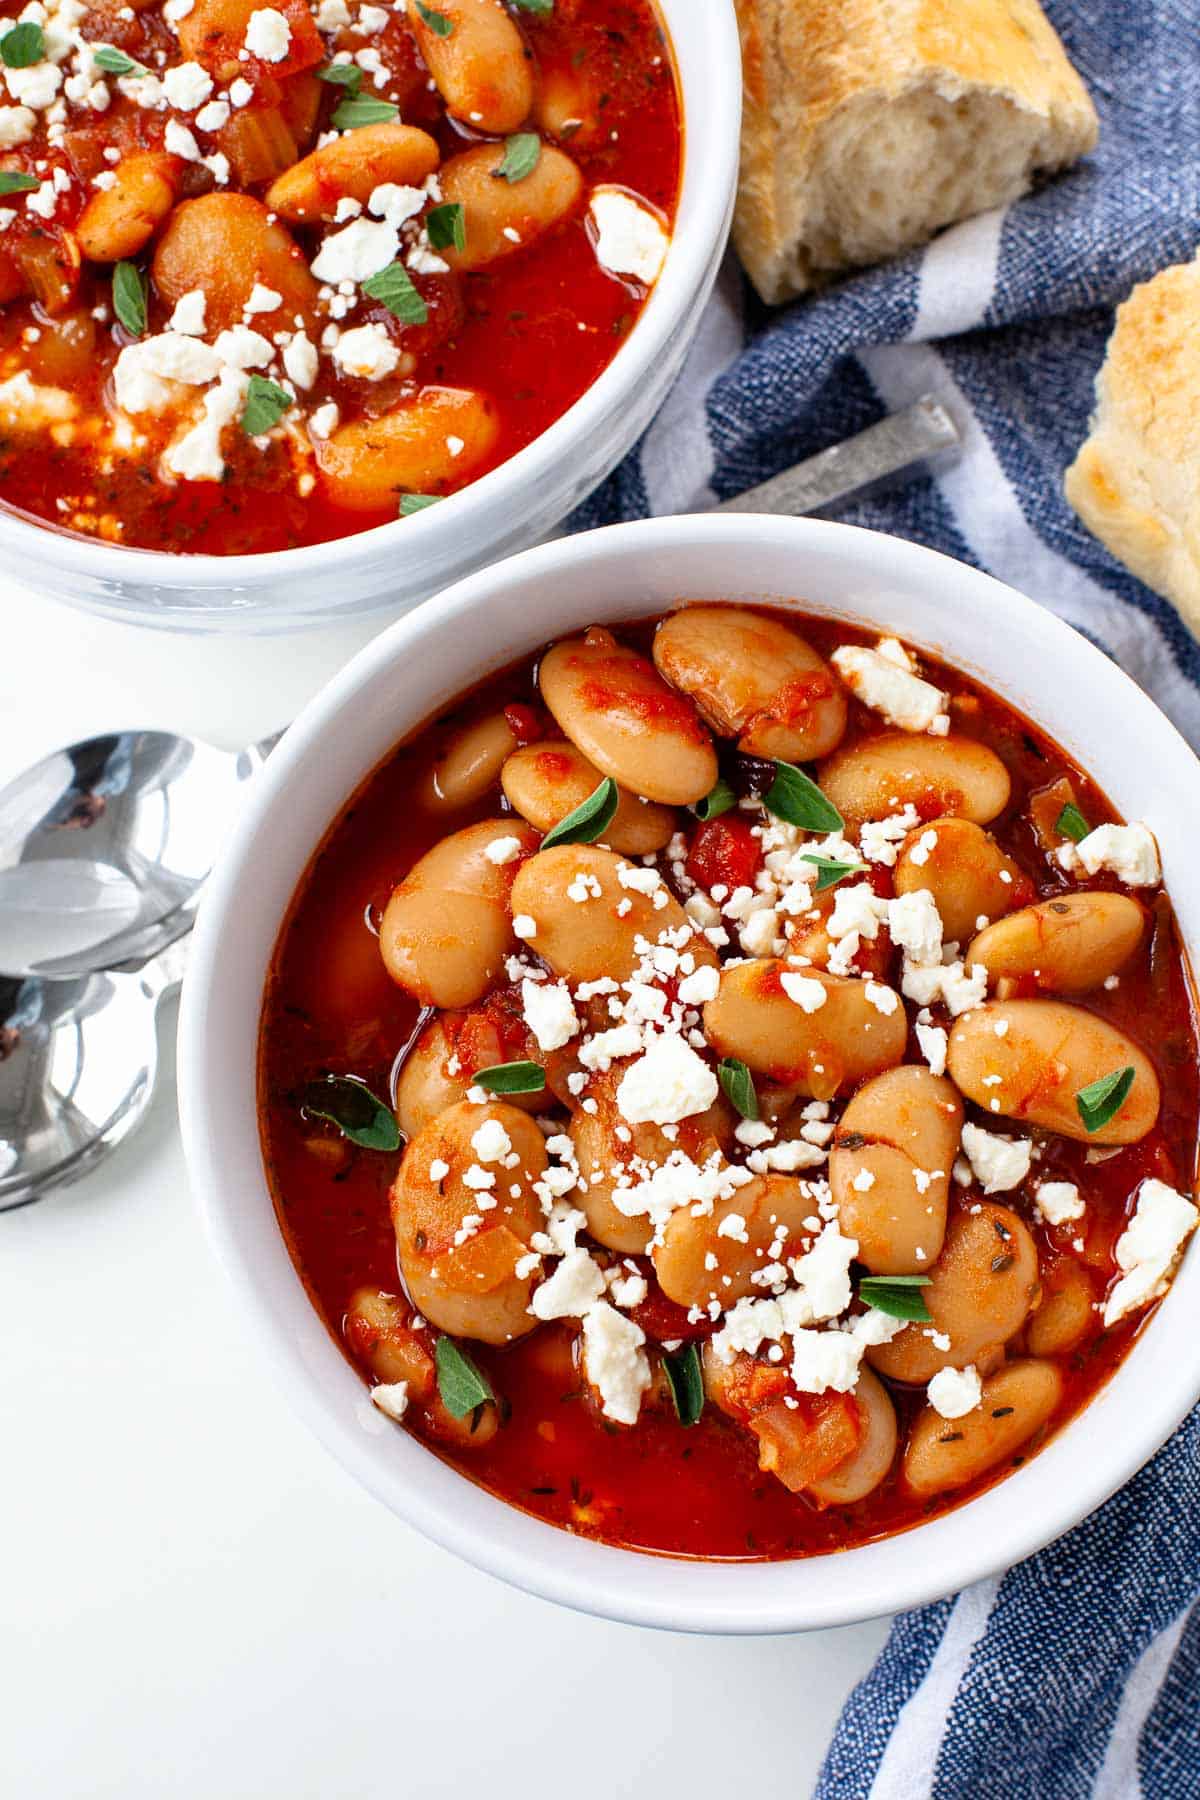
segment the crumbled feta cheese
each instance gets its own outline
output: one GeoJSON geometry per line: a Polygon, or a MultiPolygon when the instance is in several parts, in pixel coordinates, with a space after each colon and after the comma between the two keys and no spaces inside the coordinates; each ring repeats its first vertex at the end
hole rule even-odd
{"type": "Polygon", "coordinates": [[[1064,844],[1055,855],[1065,868],[1074,869],[1080,866],[1090,875],[1109,870],[1128,886],[1155,886],[1161,879],[1161,866],[1155,839],[1144,823],[1128,825],[1106,824],[1096,828],[1078,844],[1064,844]]]}
{"type": "Polygon", "coordinates": [[[184,111],[195,111],[209,98],[213,89],[212,78],[200,64],[193,61],[186,61],[166,69],[162,77],[163,90],[170,105],[184,111]]]}
{"type": "Polygon", "coordinates": [[[251,13],[245,35],[245,47],[252,55],[271,63],[278,63],[286,60],[291,42],[291,30],[287,18],[275,8],[263,8],[251,13]]]}
{"type": "Polygon", "coordinates": [[[940,1076],[945,1073],[947,1061],[948,1033],[944,1028],[918,1022],[915,1027],[915,1034],[919,1048],[932,1074],[940,1076]]]}
{"type": "Polygon", "coordinates": [[[390,223],[359,218],[338,231],[326,236],[311,265],[312,273],[318,280],[335,286],[343,280],[359,284],[386,268],[396,259],[399,248],[399,233],[390,223]]]}
{"type": "Polygon", "coordinates": [[[531,941],[537,936],[537,922],[531,915],[523,914],[516,914],[513,919],[513,929],[515,936],[524,941],[531,941]]]}
{"type": "MultiPolygon", "coordinates": [[[[309,418],[308,424],[310,435],[317,440],[327,440],[337,428],[340,414],[337,402],[327,401],[313,411],[309,418]]],[[[290,376],[295,381],[295,375],[290,376]]]]}
{"type": "Polygon", "coordinates": [[[273,359],[275,352],[272,343],[261,334],[239,324],[220,332],[213,347],[216,354],[223,363],[238,369],[259,369],[267,367],[273,359]]]}
{"type": "Polygon", "coordinates": [[[941,965],[943,926],[933,895],[928,889],[919,889],[899,896],[887,902],[887,919],[889,931],[894,943],[903,950],[910,961],[920,966],[941,965]]]}
{"type": "Polygon", "coordinates": [[[930,1404],[939,1415],[947,1419],[956,1419],[967,1415],[979,1407],[982,1396],[982,1382],[975,1365],[968,1365],[961,1370],[945,1368],[937,1372],[928,1383],[927,1396],[930,1404]]]}
{"type": "Polygon", "coordinates": [[[398,229],[423,210],[428,197],[422,188],[394,183],[383,183],[374,188],[368,198],[367,209],[373,216],[398,229]]]}
{"type": "Polygon", "coordinates": [[[550,1051],[564,1047],[578,1030],[580,1023],[565,983],[551,983],[538,982],[525,978],[521,984],[523,1015],[541,1050],[550,1051]]]}
{"type": "Polygon", "coordinates": [[[303,331],[297,331],[289,340],[282,350],[282,360],[285,373],[297,388],[306,391],[314,385],[318,373],[319,359],[317,348],[303,331]]]}
{"type": "Polygon", "coordinates": [[[785,995],[806,1013],[811,1014],[820,1009],[826,1002],[828,994],[825,984],[815,979],[798,973],[784,972],[780,976],[780,985],[785,995]]]}
{"type": "Polygon", "coordinates": [[[1085,1204],[1075,1183],[1060,1181],[1046,1181],[1039,1184],[1035,1191],[1037,1209],[1048,1224],[1058,1225],[1079,1219],[1085,1213],[1085,1204]]]}
{"type": "Polygon", "coordinates": [[[377,323],[369,323],[342,333],[332,353],[334,362],[347,374],[365,379],[379,380],[392,373],[400,362],[400,351],[385,327],[377,323]]]}
{"type": "Polygon", "coordinates": [[[879,652],[856,646],[843,646],[834,651],[831,660],[846,684],[861,702],[879,713],[892,725],[903,730],[943,735],[948,731],[947,694],[879,652]]]}
{"type": "Polygon", "coordinates": [[[191,336],[199,336],[203,334],[205,326],[207,298],[204,289],[197,288],[184,293],[177,302],[168,324],[168,331],[191,336]]]}
{"type": "Polygon", "coordinates": [[[171,384],[205,385],[220,376],[221,360],[213,348],[191,337],[170,332],[140,340],[124,347],[117,358],[114,370],[114,390],[118,406],[132,414],[163,411],[175,402],[175,392],[171,384]]]}
{"type": "Polygon", "coordinates": [[[617,1090],[616,1099],[618,1110],[629,1123],[672,1124],[708,1109],[717,1099],[718,1081],[711,1067],[676,1033],[664,1033],[653,1038],[642,1055],[624,1074],[617,1090]]]}
{"type": "Polygon", "coordinates": [[[214,133],[222,129],[228,122],[231,115],[231,109],[229,103],[223,100],[214,100],[205,105],[196,113],[195,124],[198,129],[206,133],[214,133]]]}
{"type": "Polygon", "coordinates": [[[585,1248],[571,1248],[533,1295],[529,1310],[536,1317],[545,1321],[560,1318],[582,1318],[605,1293],[603,1274],[585,1248]]]}
{"type": "Polygon", "coordinates": [[[33,134],[36,124],[36,114],[28,105],[0,106],[0,151],[7,151],[23,145],[33,134]]]}
{"type": "Polygon", "coordinates": [[[495,1118],[488,1118],[476,1129],[471,1140],[473,1149],[481,1164],[499,1163],[512,1152],[511,1140],[501,1121],[495,1118]]]}
{"type": "Polygon", "coordinates": [[[639,1415],[642,1396],[652,1383],[650,1364],[643,1350],[645,1335],[641,1328],[605,1301],[598,1301],[588,1310],[583,1323],[583,1366],[588,1379],[598,1390],[604,1415],[618,1423],[634,1425],[639,1415]]]}
{"type": "Polygon", "coordinates": [[[521,855],[521,840],[514,836],[504,836],[494,840],[487,845],[484,853],[487,860],[493,864],[499,866],[510,864],[521,855]]]}
{"type": "Polygon", "coordinates": [[[1157,1178],[1147,1178],[1141,1184],[1133,1217],[1115,1246],[1115,1261],[1123,1273],[1107,1297],[1103,1315],[1104,1325],[1109,1328],[1128,1313],[1143,1306],[1165,1291],[1169,1273],[1184,1243],[1194,1229],[1200,1216],[1194,1203],[1157,1178]]]}
{"type": "Polygon", "coordinates": [[[658,279],[670,245],[670,238],[656,215],[622,188],[601,186],[593,189],[588,208],[597,260],[611,274],[630,276],[645,286],[652,286],[658,279]]]}
{"type": "Polygon", "coordinates": [[[408,1384],[405,1380],[393,1383],[375,1385],[370,1392],[371,1401],[388,1416],[398,1422],[403,1419],[408,1405],[408,1384]]]}
{"type": "Polygon", "coordinates": [[[976,1178],[981,1184],[985,1195],[1013,1190],[1027,1177],[1031,1164],[1033,1146],[1031,1139],[1013,1139],[989,1132],[969,1122],[962,1131],[962,1147],[976,1178]]]}
{"type": "MultiPolygon", "coordinates": [[[[900,842],[921,822],[918,813],[910,803],[899,812],[883,820],[864,823],[859,833],[861,854],[868,860],[893,868],[898,860],[900,842]]],[[[854,860],[852,853],[849,860],[854,860]]]]}
{"type": "Polygon", "coordinates": [[[678,988],[678,998],[684,1006],[699,1007],[716,998],[719,990],[719,971],[711,965],[704,965],[680,981],[678,988]]]}
{"type": "Polygon", "coordinates": [[[231,84],[229,90],[229,98],[232,105],[236,108],[244,108],[253,100],[254,92],[252,85],[243,78],[238,77],[231,84]]]}
{"type": "Polygon", "coordinates": [[[238,369],[227,367],[222,369],[217,384],[205,394],[201,419],[167,449],[163,459],[165,468],[184,479],[199,480],[220,480],[225,472],[221,449],[221,436],[240,414],[248,383],[247,377],[238,369]]]}

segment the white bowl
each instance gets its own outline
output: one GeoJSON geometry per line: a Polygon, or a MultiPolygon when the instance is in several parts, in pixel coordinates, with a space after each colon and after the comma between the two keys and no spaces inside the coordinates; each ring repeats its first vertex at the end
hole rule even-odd
{"type": "Polygon", "coordinates": [[[1086,1411],[1016,1473],[955,1511],[884,1542],[797,1562],[739,1565],[676,1560],[606,1547],[558,1530],[491,1497],[378,1416],[306,1294],[283,1243],[264,1179],[255,1105],[257,1032],[264,977],[281,920],[313,850],[358,784],[402,738],[473,682],[554,637],[589,624],[661,612],[679,600],[765,600],[896,633],[978,677],[1050,732],[1093,775],[1126,817],[1147,819],[1157,834],[1179,923],[1194,956],[1200,944],[1200,858],[1193,829],[1200,766],[1174,728],[1113,663],[1057,618],[989,577],[919,546],[837,524],[751,516],[649,520],[554,542],[466,580],[387,631],[360,654],[305,711],[269,762],[203,908],[184,1000],[179,1067],[184,1138],[194,1185],[216,1250],[292,1401],[338,1460],[399,1515],[444,1546],[525,1589],[587,1611],[640,1624],[710,1632],[757,1633],[833,1626],[938,1598],[1035,1551],[1097,1507],[1161,1445],[1200,1393],[1193,1324],[1200,1301],[1200,1255],[1194,1249],[1134,1351],[1086,1411]]]}
{"type": "Polygon", "coordinates": [[[611,472],[649,425],[681,366],[716,276],[728,234],[737,181],[741,103],[741,50],[732,0],[655,0],[671,38],[681,93],[684,128],[682,184],[674,238],[661,275],[631,335],[599,378],[567,412],[526,448],[439,507],[334,542],[258,556],[187,556],[125,548],[56,531],[0,508],[0,561],[29,586],[60,600],[131,622],[176,630],[277,632],[384,609],[407,609],[482,565],[542,539],[611,472]]]}

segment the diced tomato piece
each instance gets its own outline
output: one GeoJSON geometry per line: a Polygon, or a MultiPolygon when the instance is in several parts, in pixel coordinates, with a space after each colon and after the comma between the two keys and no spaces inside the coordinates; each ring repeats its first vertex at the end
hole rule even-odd
{"type": "Polygon", "coordinates": [[[731,891],[741,886],[751,886],[762,863],[761,840],[753,834],[751,826],[739,816],[721,817],[700,825],[693,839],[686,865],[687,875],[701,887],[708,890],[721,883],[731,891]]]}
{"type": "Polygon", "coordinates": [[[527,704],[514,702],[504,708],[504,714],[511,730],[519,745],[524,745],[537,741],[543,734],[543,725],[535,709],[527,704]]]}
{"type": "Polygon", "coordinates": [[[650,1274],[648,1283],[649,1291],[646,1299],[637,1306],[629,1309],[629,1315],[651,1340],[660,1343],[677,1341],[692,1342],[709,1337],[715,1328],[712,1322],[705,1318],[697,1322],[689,1321],[688,1310],[668,1298],[650,1274]]]}

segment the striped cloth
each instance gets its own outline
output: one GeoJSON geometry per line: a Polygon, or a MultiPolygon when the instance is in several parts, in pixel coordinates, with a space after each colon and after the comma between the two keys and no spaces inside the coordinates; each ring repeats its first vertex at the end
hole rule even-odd
{"type": "MultiPolygon", "coordinates": [[[[1164,265],[1192,257],[1200,237],[1200,0],[1047,0],[1047,7],[1101,112],[1101,148],[1086,164],[1011,208],[955,227],[922,253],[840,283],[823,296],[774,313],[760,307],[729,264],[677,387],[638,449],[574,519],[578,526],[706,508],[931,390],[945,398],[968,433],[965,456],[942,477],[843,509],[839,516],[934,546],[987,570],[1036,598],[1106,649],[1200,747],[1200,649],[1167,604],[1134,580],[1081,525],[1062,498],[1062,475],[1084,436],[1115,303],[1164,265]]],[[[897,1620],[878,1665],[849,1699],[818,1785],[818,1800],[1014,1800],[1185,1800],[1200,1793],[1200,1545],[1200,1412],[1122,1493],[1060,1542],[1005,1575],[897,1620]]]]}

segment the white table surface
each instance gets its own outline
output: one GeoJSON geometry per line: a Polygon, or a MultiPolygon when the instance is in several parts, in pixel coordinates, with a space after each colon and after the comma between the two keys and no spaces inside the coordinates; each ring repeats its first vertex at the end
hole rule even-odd
{"type": "MultiPolygon", "coordinates": [[[[171,1088],[173,1011],[163,1018],[163,1082],[143,1129],[103,1169],[36,1206],[0,1218],[0,1696],[0,1792],[20,1800],[342,1800],[469,1794],[482,1773],[496,1800],[609,1800],[612,1795],[808,1794],[841,1703],[884,1641],[885,1622],[785,1639],[714,1640],[656,1634],[575,1616],[510,1590],[428,1544],[361,1491],[284,1407],[210,1257],[189,1199],[171,1088]]],[[[374,628],[281,639],[193,639],[133,632],[1,587],[0,782],[54,746],[113,726],[164,726],[236,746],[280,726],[374,628]]]]}

